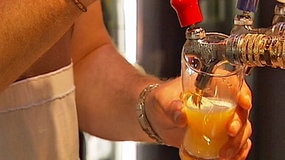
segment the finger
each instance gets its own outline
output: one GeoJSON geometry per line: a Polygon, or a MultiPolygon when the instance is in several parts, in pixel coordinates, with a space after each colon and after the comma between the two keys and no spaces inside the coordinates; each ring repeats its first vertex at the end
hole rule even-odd
{"type": "Polygon", "coordinates": [[[167,112],[166,114],[170,117],[169,120],[171,121],[171,125],[166,126],[164,129],[164,134],[161,134],[163,137],[165,141],[168,145],[176,147],[180,147],[182,143],[185,132],[186,131],[187,121],[186,115],[183,109],[182,101],[178,100],[176,100],[171,102],[170,106],[166,112],[167,112]]]}
{"type": "Polygon", "coordinates": [[[245,81],[242,85],[241,90],[241,92],[250,96],[251,97],[252,96],[251,91],[251,90],[245,81]]]}
{"type": "Polygon", "coordinates": [[[172,119],[174,124],[179,127],[185,127],[187,124],[187,119],[186,114],[183,110],[183,106],[182,101],[178,100],[176,100],[171,102],[171,108],[170,112],[171,112],[173,118],[172,119]]]}
{"type": "Polygon", "coordinates": [[[237,135],[236,137],[230,138],[228,142],[223,146],[220,153],[221,157],[226,158],[230,158],[234,157],[237,153],[239,153],[242,147],[247,141],[247,140],[250,136],[252,133],[251,123],[248,120],[246,124],[237,135]]]}
{"type": "Polygon", "coordinates": [[[248,85],[243,85],[242,89],[241,90],[238,95],[238,106],[239,106],[247,110],[250,110],[252,106],[251,100],[252,100],[251,92],[250,91],[248,87],[246,86],[248,85]]]}
{"type": "Polygon", "coordinates": [[[238,105],[236,108],[234,116],[231,122],[228,126],[228,131],[229,135],[233,137],[234,136],[238,133],[242,126],[242,124],[245,124],[248,118],[249,114],[249,112],[252,106],[251,101],[251,93],[246,83],[244,83],[242,88],[240,92],[239,91],[238,101],[238,105]]]}
{"type": "Polygon", "coordinates": [[[247,139],[247,141],[243,146],[240,151],[233,159],[236,160],[245,160],[247,157],[252,146],[252,143],[250,139],[247,139]]]}
{"type": "Polygon", "coordinates": [[[240,107],[237,107],[235,111],[235,113],[231,122],[229,123],[228,128],[228,134],[232,137],[236,136],[242,127],[244,123],[245,125],[246,123],[248,118],[249,112],[240,107]]]}
{"type": "Polygon", "coordinates": [[[234,156],[240,151],[242,147],[246,142],[248,138],[249,138],[252,133],[252,130],[251,125],[249,121],[247,121],[247,125],[245,125],[236,137],[230,139],[227,143],[223,148],[223,152],[224,151],[222,154],[227,157],[230,158],[234,156]]]}

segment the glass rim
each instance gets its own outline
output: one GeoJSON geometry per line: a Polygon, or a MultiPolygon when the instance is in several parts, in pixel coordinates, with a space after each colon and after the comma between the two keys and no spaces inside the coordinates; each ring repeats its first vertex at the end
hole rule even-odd
{"type": "MultiPolygon", "coordinates": [[[[237,74],[238,73],[242,73],[244,68],[243,65],[241,65],[233,64],[227,61],[223,61],[222,63],[218,63],[217,66],[223,65],[223,64],[227,63],[234,67],[236,67],[236,69],[234,71],[230,72],[226,73],[228,74],[215,73],[211,73],[202,71],[195,68],[194,68],[187,63],[185,63],[187,67],[187,68],[191,68],[191,71],[192,69],[195,73],[205,75],[212,77],[229,77],[237,74]]],[[[183,58],[185,62],[187,62],[184,56],[183,58]]]]}

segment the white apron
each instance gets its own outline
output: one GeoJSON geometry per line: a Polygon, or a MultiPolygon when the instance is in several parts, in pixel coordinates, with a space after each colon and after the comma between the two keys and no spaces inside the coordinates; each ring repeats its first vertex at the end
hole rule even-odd
{"type": "Polygon", "coordinates": [[[79,153],[78,126],[74,92],[75,88],[74,85],[72,63],[71,65],[50,73],[16,82],[0,94],[0,159],[7,160],[79,160],[79,153]]]}

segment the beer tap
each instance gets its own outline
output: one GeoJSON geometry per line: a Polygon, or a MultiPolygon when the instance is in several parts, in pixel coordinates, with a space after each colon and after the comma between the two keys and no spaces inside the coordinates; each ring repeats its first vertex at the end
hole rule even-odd
{"type": "MultiPolygon", "coordinates": [[[[182,51],[182,60],[188,61],[192,61],[196,60],[198,64],[194,67],[199,67],[199,71],[200,70],[204,72],[211,73],[217,63],[221,61],[222,58],[220,52],[225,51],[225,44],[222,44],[223,40],[229,36],[219,33],[215,33],[211,32],[207,33],[203,28],[195,26],[196,24],[202,21],[202,17],[199,5],[198,0],[171,0],[171,4],[176,11],[178,16],[181,27],[188,27],[185,34],[186,36],[186,41],[184,44],[182,51]]],[[[203,74],[199,74],[197,78],[195,86],[196,85],[198,92],[202,92],[205,87],[210,79],[210,77],[203,74]]]]}
{"type": "MultiPolygon", "coordinates": [[[[237,14],[234,19],[234,25],[230,33],[232,35],[240,34],[253,33],[263,33],[267,31],[267,29],[259,28],[254,28],[253,26],[254,22],[252,17],[251,14],[256,12],[257,10],[258,0],[238,0],[237,5],[238,6],[236,6],[239,11],[241,11],[241,14],[237,14]]],[[[252,67],[246,66],[245,68],[244,66],[245,72],[247,75],[252,71],[252,67]]]]}
{"type": "MultiPolygon", "coordinates": [[[[223,34],[217,33],[208,33],[202,28],[195,25],[200,22],[201,22],[203,18],[200,9],[199,5],[198,0],[171,0],[171,4],[177,13],[181,27],[188,27],[185,34],[186,36],[186,41],[184,44],[182,51],[182,67],[188,63],[186,62],[192,61],[196,62],[194,66],[191,66],[203,72],[210,73],[215,69],[216,64],[220,62],[222,58],[220,52],[225,50],[225,44],[221,44],[227,36],[223,34]]],[[[196,92],[193,98],[196,105],[200,106],[201,97],[206,86],[211,78],[209,75],[203,74],[198,74],[195,85],[196,87],[196,92]]]]}
{"type": "Polygon", "coordinates": [[[278,68],[285,69],[285,37],[284,39],[285,25],[284,21],[285,19],[285,0],[277,0],[277,3],[275,7],[273,20],[272,22],[272,26],[268,28],[255,28],[244,33],[240,32],[233,33],[226,40],[226,50],[225,55],[226,59],[232,63],[238,64],[242,64],[250,68],[253,67],[263,67],[267,66],[273,68],[278,68]]]}
{"type": "MultiPolygon", "coordinates": [[[[275,8],[275,15],[273,19],[273,25],[268,28],[254,28],[252,19],[250,13],[255,12],[258,4],[258,0],[239,0],[237,4],[237,8],[242,11],[242,14],[236,16],[234,20],[234,26],[230,35],[214,32],[207,32],[202,28],[196,25],[203,20],[199,5],[198,0],[171,0],[171,4],[177,13],[181,27],[188,27],[185,34],[186,36],[186,40],[183,46],[182,53],[182,67],[190,61],[196,63],[191,63],[195,69],[205,73],[213,73],[219,64],[224,62],[228,62],[234,65],[240,65],[246,68],[259,67],[263,67],[268,66],[274,68],[278,68],[285,69],[285,8],[285,0],[279,0],[275,8]]],[[[201,96],[211,77],[205,74],[198,74],[195,85],[196,89],[196,104],[199,104],[201,96]]]]}

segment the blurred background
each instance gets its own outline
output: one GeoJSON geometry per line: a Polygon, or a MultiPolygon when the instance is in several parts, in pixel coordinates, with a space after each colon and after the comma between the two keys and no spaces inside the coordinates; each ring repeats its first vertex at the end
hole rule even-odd
{"type": "MultiPolygon", "coordinates": [[[[148,73],[158,76],[163,79],[168,79],[180,75],[180,56],[183,45],[185,41],[185,28],[181,28],[175,12],[171,7],[168,1],[140,0],[102,0],[105,22],[110,34],[121,53],[125,56],[128,61],[144,70],[148,73]]],[[[250,118],[253,126],[253,134],[252,136],[253,146],[248,158],[248,160],[278,160],[285,159],[285,140],[284,136],[285,126],[285,93],[285,71],[278,69],[271,69],[266,68],[255,68],[251,74],[246,79],[252,90],[253,96],[253,107],[250,118]]],[[[87,160],[179,160],[178,150],[175,148],[163,146],[130,142],[111,142],[84,134],[86,142],[86,148],[87,160]]],[[[200,0],[200,5],[204,18],[203,22],[199,25],[209,31],[214,31],[229,34],[233,24],[233,18],[238,11],[235,7],[238,0],[200,0]]],[[[271,24],[276,0],[259,0],[258,10],[254,17],[255,27],[269,27],[271,24]]]]}

